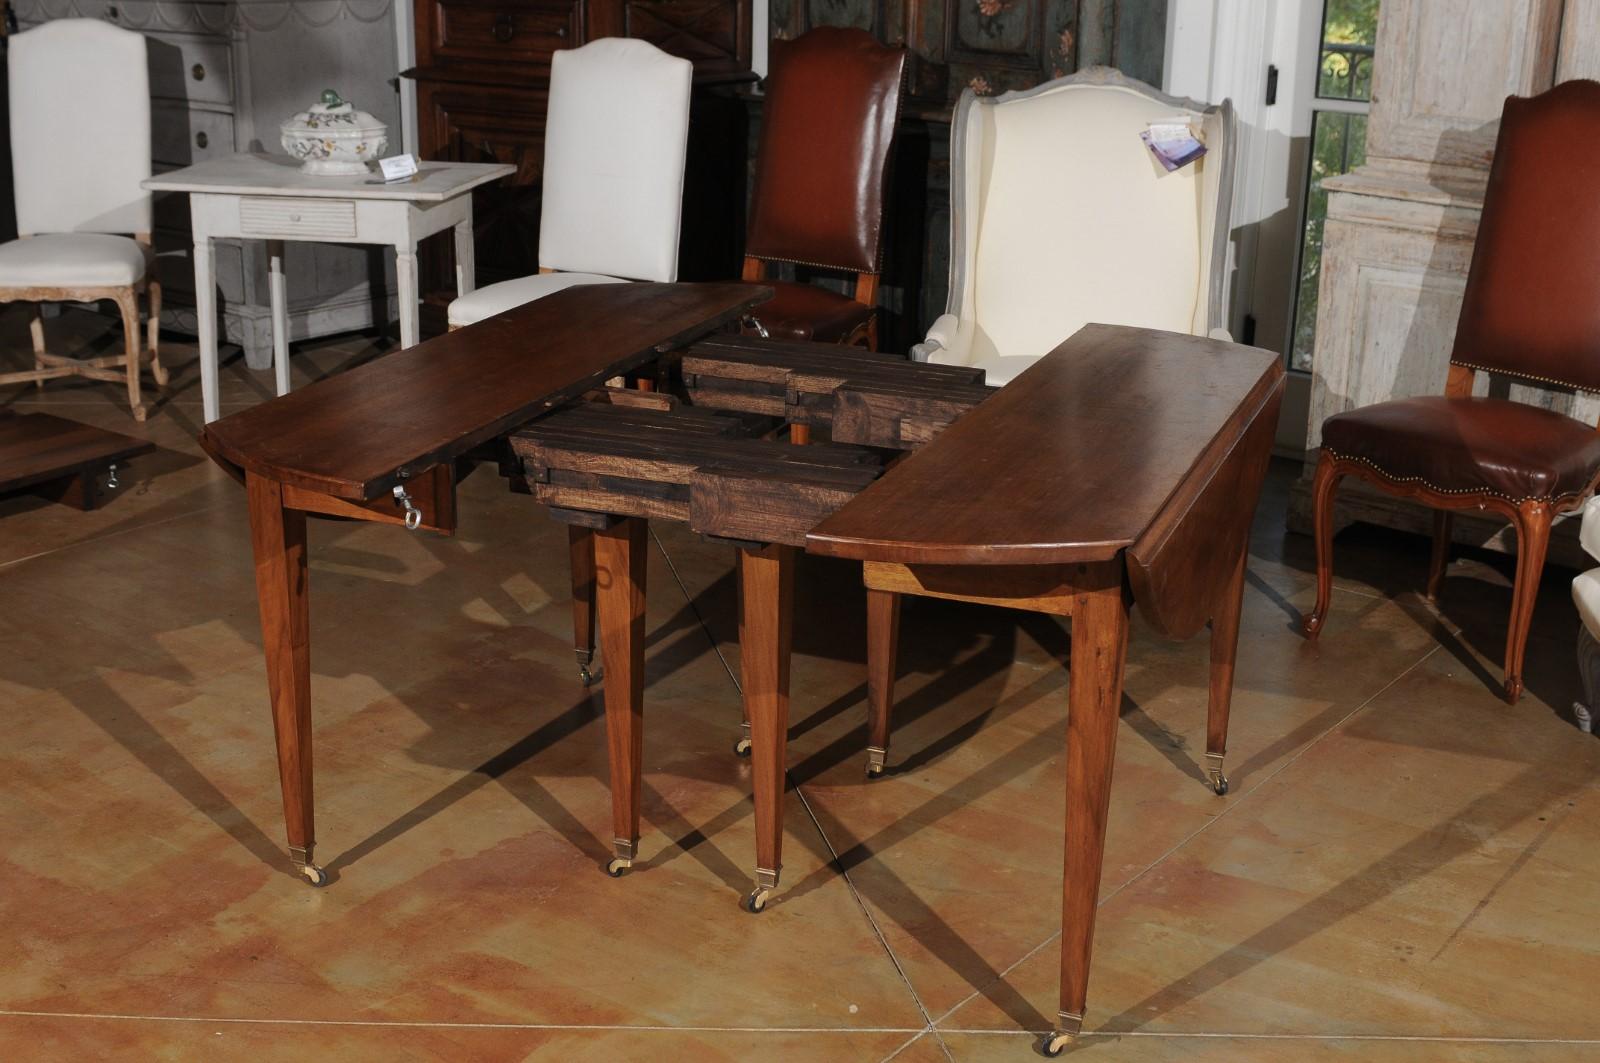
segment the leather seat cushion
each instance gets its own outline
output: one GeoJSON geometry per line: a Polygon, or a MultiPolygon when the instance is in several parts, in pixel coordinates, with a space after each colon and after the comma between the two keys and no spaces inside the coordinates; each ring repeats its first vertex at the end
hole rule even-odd
{"type": "Polygon", "coordinates": [[[41,287],[82,288],[126,287],[135,284],[146,274],[146,250],[131,238],[97,233],[62,233],[41,235],[0,244],[0,287],[11,288],[41,287]]]}
{"type": "Polygon", "coordinates": [[[757,282],[775,289],[774,298],[753,308],[750,315],[761,324],[773,339],[837,342],[847,337],[857,328],[870,320],[873,310],[848,296],[808,284],[771,280],[757,282]]]}
{"type": "Polygon", "coordinates": [[[558,272],[520,277],[479,288],[452,301],[447,310],[447,323],[454,328],[468,325],[567,288],[580,285],[627,283],[624,279],[599,274],[558,272]]]}
{"type": "Polygon", "coordinates": [[[1545,408],[1502,399],[1429,396],[1390,401],[1337,414],[1323,423],[1323,446],[1338,456],[1359,460],[1394,479],[1421,483],[1446,493],[1491,492],[1513,501],[1560,498],[1584,493],[1600,471],[1600,434],[1590,425],[1545,408]]]}

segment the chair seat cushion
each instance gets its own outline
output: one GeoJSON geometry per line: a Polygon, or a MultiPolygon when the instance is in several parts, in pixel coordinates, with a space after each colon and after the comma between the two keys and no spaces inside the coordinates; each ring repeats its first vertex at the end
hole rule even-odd
{"type": "Polygon", "coordinates": [[[1545,408],[1503,399],[1430,396],[1390,401],[1337,414],[1323,423],[1323,447],[1336,455],[1361,462],[1396,480],[1419,483],[1444,493],[1491,493],[1515,502],[1579,496],[1591,486],[1600,470],[1600,436],[1592,426],[1545,408]]]}
{"type": "Polygon", "coordinates": [[[751,315],[773,339],[836,342],[846,339],[854,330],[870,321],[873,310],[848,296],[812,285],[774,280],[755,282],[775,289],[774,298],[753,308],[751,315]]]}
{"type": "Polygon", "coordinates": [[[448,306],[447,321],[451,327],[465,326],[573,286],[592,284],[629,283],[623,279],[604,275],[574,272],[557,272],[530,275],[489,285],[453,300],[448,306]]]}
{"type": "Polygon", "coordinates": [[[145,276],[147,261],[145,248],[129,237],[96,233],[63,233],[41,235],[0,244],[0,288],[54,287],[59,288],[94,288],[123,287],[135,284],[145,276]]]}

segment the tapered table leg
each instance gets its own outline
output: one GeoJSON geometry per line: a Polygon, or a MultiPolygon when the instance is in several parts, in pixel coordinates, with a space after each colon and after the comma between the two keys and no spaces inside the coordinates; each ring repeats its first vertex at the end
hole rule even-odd
{"type": "Polygon", "coordinates": [[[587,687],[592,681],[591,665],[595,642],[595,557],[594,534],[592,529],[576,525],[569,525],[569,551],[573,606],[574,648],[581,682],[587,687]]]}
{"type": "Polygon", "coordinates": [[[745,709],[751,732],[757,859],[755,887],[743,902],[747,911],[761,912],[778,882],[781,864],[793,596],[794,547],[775,544],[760,550],[739,549],[738,572],[741,588],[741,679],[745,709]]]}
{"type": "Polygon", "coordinates": [[[1127,602],[1122,585],[1122,561],[1076,567],[1077,589],[1073,595],[1067,739],[1066,800],[1061,955],[1060,1010],[1057,1029],[1045,1045],[1050,1054],[1057,1053],[1080,1032],[1085,1009],[1094,924],[1102,866],[1116,733],[1121,699],[1128,628],[1127,602]]]}
{"type": "Polygon", "coordinates": [[[247,472],[246,479],[256,579],[289,850],[297,868],[314,887],[326,884],[326,873],[313,862],[314,834],[312,753],[309,677],[309,600],[305,513],[283,507],[282,486],[276,482],[247,472]]]}
{"type": "Polygon", "coordinates": [[[1226,795],[1230,785],[1224,772],[1224,763],[1243,595],[1248,559],[1248,545],[1242,551],[1211,622],[1211,635],[1206,764],[1207,780],[1218,795],[1226,795]]]}
{"type": "Polygon", "coordinates": [[[881,775],[885,768],[890,737],[898,643],[901,598],[897,593],[869,588],[866,592],[867,604],[867,642],[868,754],[867,775],[872,778],[881,775]]]}
{"type": "Polygon", "coordinates": [[[606,665],[604,696],[613,815],[614,859],[607,864],[607,873],[617,877],[633,864],[639,835],[642,764],[647,522],[639,518],[625,518],[609,528],[593,532],[597,608],[602,652],[606,665]]]}

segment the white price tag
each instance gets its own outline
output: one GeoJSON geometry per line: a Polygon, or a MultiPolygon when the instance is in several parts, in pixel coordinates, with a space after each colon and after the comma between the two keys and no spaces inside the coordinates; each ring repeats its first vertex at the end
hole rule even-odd
{"type": "Polygon", "coordinates": [[[419,169],[418,161],[414,155],[408,153],[379,160],[380,169],[385,183],[408,179],[417,174],[419,169]]]}

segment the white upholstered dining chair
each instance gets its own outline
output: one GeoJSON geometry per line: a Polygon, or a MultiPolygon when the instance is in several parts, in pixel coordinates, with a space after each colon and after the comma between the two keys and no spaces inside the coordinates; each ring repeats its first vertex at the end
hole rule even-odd
{"type": "Polygon", "coordinates": [[[495,283],[457,298],[448,306],[449,327],[465,326],[573,285],[676,280],[692,71],[692,64],[638,39],[602,38],[576,49],[558,51],[553,55],[546,126],[539,247],[540,274],[495,283]]]}
{"type": "Polygon", "coordinates": [[[989,385],[1005,384],[1088,322],[1100,322],[1208,336],[1225,329],[1227,298],[1226,252],[1230,225],[1236,130],[1230,102],[1212,106],[1166,95],[1111,68],[1093,67],[1024,91],[987,98],[964,92],[952,126],[951,273],[947,308],[911,354],[917,360],[984,367],[989,385]],[[1165,171],[1139,136],[1150,124],[1183,116],[1197,119],[1208,154],[1174,172],[1165,171]]]}
{"type": "Polygon", "coordinates": [[[151,199],[140,183],[151,175],[150,105],[145,37],[96,19],[62,19],[9,38],[9,107],[16,215],[21,238],[0,245],[0,302],[116,301],[121,313],[125,343],[122,354],[80,359],[48,352],[37,306],[31,326],[35,369],[0,375],[0,385],[77,375],[125,383],[135,419],[145,419],[140,373],[141,355],[138,295],[149,294],[149,355],[156,384],[166,384],[167,374],[159,362],[158,335],[160,292],[150,253],[151,199]]]}

